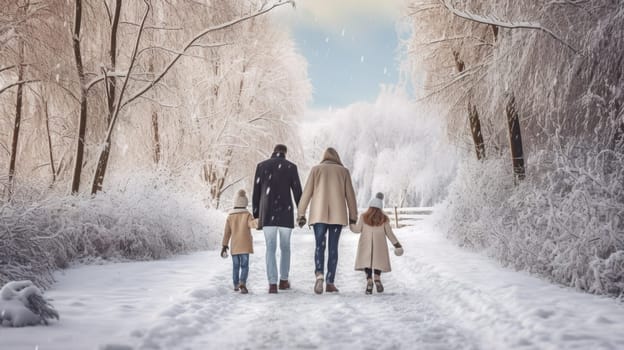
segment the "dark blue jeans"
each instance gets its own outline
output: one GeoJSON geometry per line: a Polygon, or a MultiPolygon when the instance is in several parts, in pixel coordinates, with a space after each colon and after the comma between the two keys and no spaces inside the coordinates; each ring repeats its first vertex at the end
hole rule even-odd
{"type": "Polygon", "coordinates": [[[315,223],[313,226],[316,244],[315,255],[315,273],[324,273],[324,266],[325,250],[327,233],[329,232],[329,236],[328,240],[329,244],[327,271],[326,280],[327,283],[333,284],[337,266],[338,258],[338,244],[342,227],[342,225],[336,225],[320,223],[315,223]]]}

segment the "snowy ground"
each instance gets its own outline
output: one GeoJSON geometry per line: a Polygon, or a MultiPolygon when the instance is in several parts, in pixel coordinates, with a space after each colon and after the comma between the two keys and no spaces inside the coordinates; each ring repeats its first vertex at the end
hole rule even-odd
{"type": "Polygon", "coordinates": [[[339,268],[336,284],[341,290],[337,295],[314,295],[313,290],[313,236],[308,230],[295,230],[292,243],[291,290],[274,295],[267,294],[264,264],[264,240],[261,232],[254,230],[256,254],[252,256],[248,296],[236,293],[231,290],[231,259],[221,260],[217,251],[202,252],[163,261],[77,267],[58,274],[58,283],[47,293],[60,313],[61,321],[48,326],[13,329],[0,327],[0,350],[95,349],[117,350],[136,349],[249,349],[320,348],[353,349],[624,349],[624,305],[611,299],[589,295],[553,285],[524,273],[510,271],[479,255],[459,249],[441,237],[426,220],[418,222],[418,226],[399,230],[396,235],[406,248],[405,256],[392,258],[394,271],[382,276],[387,291],[382,294],[365,295],[363,274],[352,270],[357,239],[356,235],[344,231],[341,239],[339,268]]]}

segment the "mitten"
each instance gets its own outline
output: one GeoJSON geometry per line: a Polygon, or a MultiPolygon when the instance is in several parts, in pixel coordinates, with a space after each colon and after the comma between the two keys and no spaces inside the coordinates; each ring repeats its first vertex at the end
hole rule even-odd
{"type": "Polygon", "coordinates": [[[394,252],[396,256],[400,256],[403,255],[404,251],[400,243],[398,242],[394,244],[395,249],[394,252]]]}
{"type": "Polygon", "coordinates": [[[221,252],[221,254],[220,254],[223,259],[224,257],[224,259],[228,257],[228,252],[227,252],[229,248],[228,246],[223,246],[221,252]]]}
{"type": "Polygon", "coordinates": [[[298,218],[298,226],[301,228],[305,225],[307,221],[305,217],[306,216],[302,216],[298,218]]]}

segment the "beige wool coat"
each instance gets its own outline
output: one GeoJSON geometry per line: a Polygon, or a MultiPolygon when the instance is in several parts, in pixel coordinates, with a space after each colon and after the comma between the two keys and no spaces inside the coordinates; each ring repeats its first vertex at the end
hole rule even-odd
{"type": "Polygon", "coordinates": [[[298,217],[304,217],[309,204],[310,208],[308,223],[310,224],[320,223],[341,225],[345,226],[349,224],[351,219],[354,223],[357,218],[357,208],[356,199],[349,170],[343,166],[337,153],[332,149],[328,149],[325,153],[322,162],[311,169],[298,206],[298,217]]]}
{"type": "Polygon", "coordinates": [[[391,271],[391,267],[387,242],[388,238],[394,246],[398,241],[392,230],[389,221],[380,226],[370,226],[364,223],[362,215],[358,220],[357,224],[350,226],[351,231],[360,234],[355,264],[355,270],[363,270],[366,268],[377,269],[383,272],[387,272],[391,271]]]}
{"type": "Polygon", "coordinates": [[[257,228],[257,222],[249,211],[245,209],[233,209],[229,214],[226,221],[222,243],[223,246],[230,246],[230,255],[243,254],[253,254],[253,240],[251,232],[251,228],[257,228]]]}

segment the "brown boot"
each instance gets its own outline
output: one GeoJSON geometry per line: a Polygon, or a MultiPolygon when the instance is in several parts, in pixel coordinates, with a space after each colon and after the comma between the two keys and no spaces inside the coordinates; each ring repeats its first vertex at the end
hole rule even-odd
{"type": "Polygon", "coordinates": [[[370,295],[371,294],[373,293],[373,281],[370,277],[369,279],[368,277],[367,282],[365,293],[370,295]]]}
{"type": "Polygon", "coordinates": [[[278,288],[281,290],[285,290],[290,289],[290,285],[288,280],[281,280],[280,279],[278,288]]]}
{"type": "Polygon", "coordinates": [[[314,287],[314,292],[317,294],[322,294],[323,292],[323,281],[324,283],[323,274],[321,273],[317,273],[316,275],[316,279],[314,287]]]}
{"type": "Polygon", "coordinates": [[[379,278],[376,277],[374,281],[376,288],[377,293],[382,293],[384,292],[384,288],[382,283],[379,278]]]}
{"type": "Polygon", "coordinates": [[[278,293],[278,289],[277,284],[269,284],[269,288],[268,293],[271,294],[276,294],[278,293]]]}
{"type": "Polygon", "coordinates": [[[248,294],[248,289],[247,289],[245,284],[240,284],[240,286],[239,286],[241,294],[248,294]]]}
{"type": "Polygon", "coordinates": [[[340,291],[335,287],[335,285],[333,283],[327,283],[326,286],[325,291],[328,293],[336,293],[340,291]]]}

